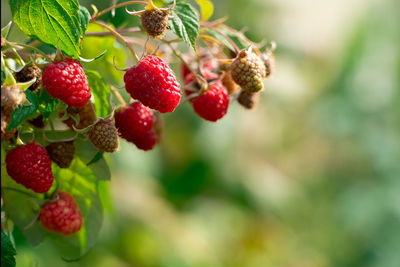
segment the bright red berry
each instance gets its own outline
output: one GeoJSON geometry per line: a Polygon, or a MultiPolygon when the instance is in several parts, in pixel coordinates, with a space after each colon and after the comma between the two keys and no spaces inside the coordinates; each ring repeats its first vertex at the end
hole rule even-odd
{"type": "Polygon", "coordinates": [[[182,78],[186,79],[185,78],[186,76],[190,74],[191,74],[191,73],[188,67],[183,63],[181,63],[181,72],[182,78]]]}
{"type": "Polygon", "coordinates": [[[144,105],[157,110],[162,113],[171,112],[173,111],[179,103],[181,97],[180,92],[180,85],[177,81],[173,72],[163,59],[155,56],[147,56],[137,65],[129,69],[124,76],[124,80],[126,89],[132,98],[139,100],[144,105]]]}
{"type": "Polygon", "coordinates": [[[7,172],[11,178],[15,180],[18,183],[38,193],[45,193],[51,188],[54,179],[51,167],[51,160],[45,148],[34,141],[28,144],[11,150],[6,156],[6,166],[7,172]]]}
{"type": "Polygon", "coordinates": [[[86,105],[91,96],[89,85],[83,68],[79,61],[67,57],[65,60],[48,64],[42,75],[42,82],[43,86],[50,95],[61,100],[67,104],[74,107],[82,107],[86,105]]]}
{"type": "Polygon", "coordinates": [[[50,201],[43,205],[40,211],[39,218],[43,227],[49,231],[62,234],[66,236],[73,234],[77,232],[81,229],[83,223],[83,219],[78,205],[73,197],[69,193],[60,191],[54,201],[50,201]]]}
{"type": "MultiPolygon", "coordinates": [[[[219,80],[217,82],[210,84],[206,92],[190,100],[192,104],[194,111],[202,118],[206,120],[214,122],[222,118],[227,112],[229,105],[229,98],[227,90],[219,80]]],[[[205,76],[206,80],[218,78],[218,75],[208,71],[205,72],[205,76]]],[[[191,83],[194,79],[194,75],[188,75],[185,80],[185,83],[191,83]]],[[[193,92],[186,90],[186,95],[190,96],[193,92]]]]}
{"type": "Polygon", "coordinates": [[[154,122],[154,118],[152,110],[139,102],[135,102],[119,110],[115,114],[115,124],[121,137],[125,139],[130,142],[134,143],[139,149],[146,150],[150,150],[154,147],[157,142],[156,132],[153,127],[154,122]]]}

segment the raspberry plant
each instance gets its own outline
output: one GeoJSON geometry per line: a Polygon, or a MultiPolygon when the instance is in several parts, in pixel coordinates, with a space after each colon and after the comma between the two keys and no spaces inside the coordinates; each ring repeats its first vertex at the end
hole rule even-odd
{"type": "MultiPolygon", "coordinates": [[[[111,173],[108,166],[107,153],[118,153],[120,137],[132,143],[131,149],[151,150],[161,141],[162,125],[162,113],[171,113],[188,102],[202,119],[212,122],[222,119],[228,112],[228,107],[236,102],[248,109],[254,108],[264,80],[273,71],[273,46],[259,45],[249,40],[242,32],[231,28],[224,24],[224,19],[209,21],[214,9],[210,1],[186,1],[182,0],[152,1],[131,1],[123,2],[100,11],[93,4],[91,12],[74,0],[50,0],[41,3],[21,0],[9,0],[13,21],[1,30],[1,101],[2,197],[2,238],[12,240],[12,229],[15,224],[32,244],[37,245],[45,238],[49,238],[58,247],[61,243],[60,255],[67,260],[77,259],[86,253],[94,244],[102,222],[102,203],[100,185],[110,180],[111,173]],[[139,16],[141,25],[133,28],[116,28],[108,21],[102,20],[107,12],[112,12],[118,8],[125,8],[128,15],[139,16]],[[26,43],[21,43],[8,39],[8,33],[17,26],[31,39],[26,43]],[[102,74],[107,73],[111,67],[117,69],[122,75],[113,75],[113,80],[105,80],[102,74]],[[177,61],[181,63],[181,73],[177,76],[168,64],[177,61]],[[126,70],[118,67],[125,58],[125,52],[129,53],[126,70]],[[101,52],[93,45],[93,37],[103,45],[101,52]],[[109,46],[100,40],[110,37],[114,38],[109,46]],[[142,9],[132,11],[132,5],[142,9]],[[193,7],[200,6],[200,12],[193,7]]],[[[15,265],[13,248],[8,248],[11,254],[4,256],[10,266],[15,265]]]]}

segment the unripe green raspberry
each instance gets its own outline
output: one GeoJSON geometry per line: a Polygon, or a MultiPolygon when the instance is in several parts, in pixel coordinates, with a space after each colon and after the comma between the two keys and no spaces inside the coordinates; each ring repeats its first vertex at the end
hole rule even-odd
{"type": "Polygon", "coordinates": [[[89,130],[89,138],[92,143],[98,148],[103,151],[112,153],[118,150],[119,146],[119,142],[118,133],[116,128],[113,122],[109,119],[101,119],[89,130]]]}
{"type": "Polygon", "coordinates": [[[259,56],[252,52],[247,50],[244,50],[239,53],[237,57],[234,61],[231,66],[231,74],[234,81],[244,90],[250,92],[256,92],[260,91],[263,87],[263,79],[265,78],[266,70],[264,63],[259,56]]]}

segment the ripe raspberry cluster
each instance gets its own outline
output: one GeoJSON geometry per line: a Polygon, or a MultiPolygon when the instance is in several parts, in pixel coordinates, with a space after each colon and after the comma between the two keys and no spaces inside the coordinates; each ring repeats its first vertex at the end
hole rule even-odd
{"type": "MultiPolygon", "coordinates": [[[[42,206],[38,217],[43,227],[49,231],[68,236],[78,232],[82,227],[84,219],[78,204],[72,195],[53,186],[54,178],[52,167],[57,168],[69,168],[74,165],[76,139],[78,135],[92,144],[92,149],[97,149],[95,158],[105,152],[114,153],[120,148],[120,137],[144,151],[152,150],[162,140],[163,128],[162,115],[176,110],[180,102],[188,102],[199,117],[210,122],[217,122],[226,116],[230,105],[235,101],[247,109],[252,109],[256,106],[266,78],[272,74],[274,69],[273,48],[261,54],[258,48],[254,49],[254,44],[242,35],[242,40],[249,46],[241,51],[235,44],[230,47],[210,36],[202,40],[209,49],[199,47],[198,54],[183,54],[174,47],[175,40],[163,40],[169,27],[171,17],[176,17],[175,0],[169,8],[158,8],[149,0],[147,0],[145,10],[127,13],[139,16],[142,27],[148,36],[143,48],[144,54],[140,60],[137,56],[131,43],[115,30],[110,28],[114,36],[123,41],[132,51],[137,63],[127,69],[121,81],[124,85],[129,101],[125,100],[116,90],[112,90],[120,103],[110,103],[108,113],[103,119],[96,114],[96,108],[103,107],[96,100],[97,94],[93,97],[85,71],[76,54],[74,58],[64,56],[59,47],[55,56],[37,55],[25,64],[19,55],[8,58],[17,66],[16,56],[21,63],[17,71],[6,67],[4,83],[2,71],[1,104],[1,141],[7,141],[5,162],[7,173],[15,182],[36,193],[41,194],[46,201],[42,206]],[[184,101],[181,101],[181,86],[171,68],[165,60],[173,53],[181,62],[184,101]],[[71,139],[51,140],[46,137],[45,131],[55,132],[54,125],[77,135],[71,139]],[[37,108],[20,122],[15,114],[24,109],[23,105],[37,108]],[[28,128],[34,133],[32,140],[24,144],[19,131],[28,128]],[[147,50],[148,40],[159,43],[153,52],[147,50]],[[38,103],[31,101],[30,97],[35,98],[38,103]],[[37,139],[38,133],[44,137],[37,139]],[[49,97],[50,101],[42,100],[49,97]]],[[[220,20],[213,23],[199,23],[199,27],[206,27],[219,32],[220,20]]],[[[2,62],[3,50],[9,49],[11,44],[2,35],[2,62]]],[[[92,23],[104,11],[99,12],[91,18],[92,23]]],[[[240,39],[240,32],[234,31],[234,35],[240,39]]],[[[207,31],[203,31],[202,36],[206,36],[207,31]]],[[[235,43],[232,39],[227,43],[235,43]]]]}

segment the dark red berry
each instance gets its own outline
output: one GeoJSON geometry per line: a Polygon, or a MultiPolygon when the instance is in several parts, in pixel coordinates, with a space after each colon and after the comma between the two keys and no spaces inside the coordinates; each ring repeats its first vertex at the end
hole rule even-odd
{"type": "Polygon", "coordinates": [[[83,223],[83,218],[80,210],[78,205],[75,200],[70,194],[66,192],[60,191],[57,195],[55,200],[48,202],[42,206],[41,211],[40,209],[39,219],[43,227],[49,231],[61,234],[66,236],[71,235],[78,232],[81,228],[83,223]]]}
{"type": "Polygon", "coordinates": [[[115,114],[115,122],[121,137],[134,144],[140,149],[145,150],[150,150],[154,147],[157,142],[157,138],[156,133],[153,127],[154,123],[154,118],[152,110],[139,102],[135,102],[127,106],[118,110],[115,114]]]}
{"type": "Polygon", "coordinates": [[[124,76],[124,80],[126,89],[132,98],[139,100],[144,105],[157,110],[162,113],[171,112],[173,111],[179,103],[181,97],[180,90],[180,85],[177,81],[173,72],[163,59],[155,56],[147,56],[136,66],[129,69],[124,76]]]}
{"type": "Polygon", "coordinates": [[[43,73],[42,80],[43,86],[52,97],[57,98],[69,105],[75,107],[82,107],[86,105],[91,96],[89,85],[83,68],[79,61],[67,57],[65,60],[48,64],[43,73]]]}
{"type": "Polygon", "coordinates": [[[51,188],[54,179],[51,167],[51,160],[45,148],[34,141],[28,144],[11,150],[6,156],[6,166],[7,172],[11,178],[15,180],[18,183],[38,193],[45,193],[51,188]]]}

